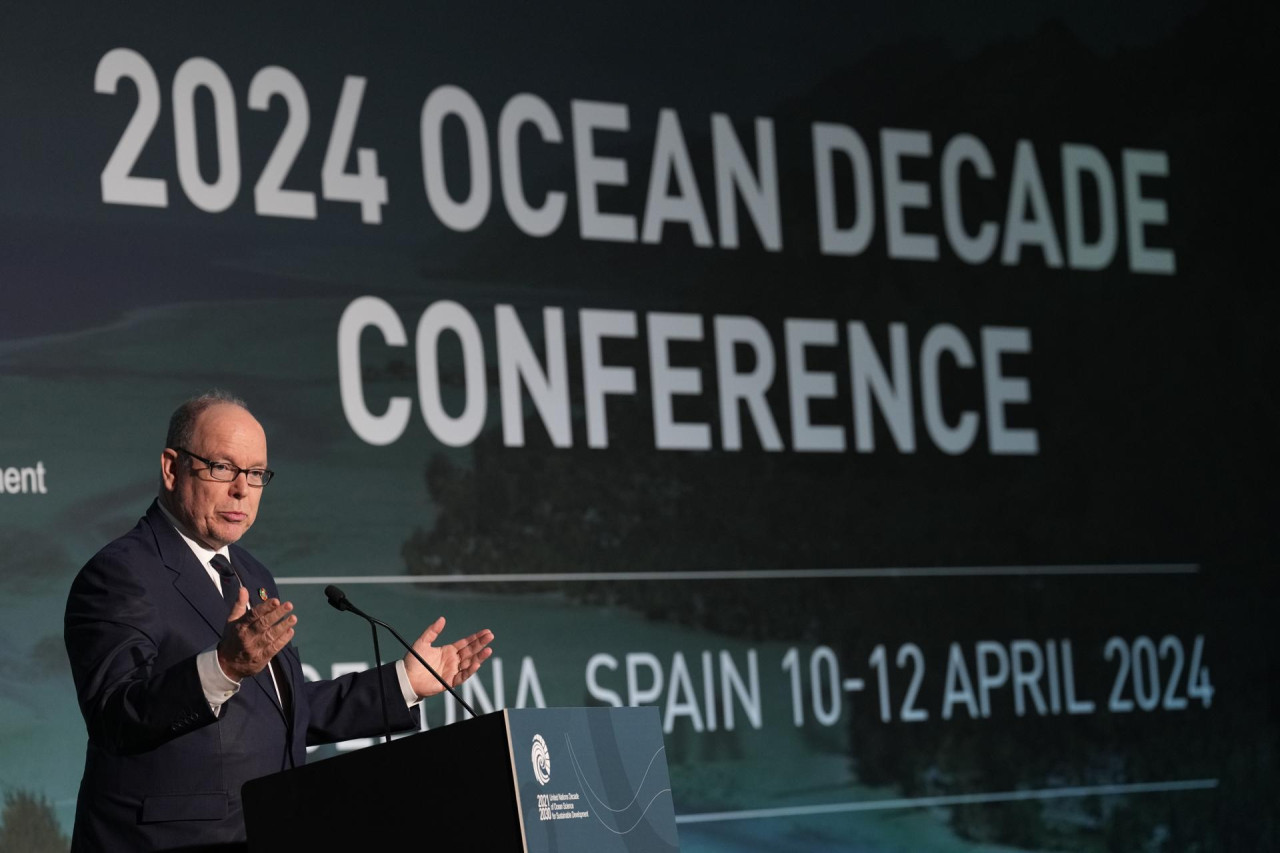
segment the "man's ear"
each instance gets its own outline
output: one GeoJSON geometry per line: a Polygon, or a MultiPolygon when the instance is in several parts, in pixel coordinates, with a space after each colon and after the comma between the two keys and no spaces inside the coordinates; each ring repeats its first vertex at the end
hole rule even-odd
{"type": "Polygon", "coordinates": [[[176,473],[176,467],[178,463],[178,452],[170,448],[166,448],[161,455],[161,466],[162,486],[165,491],[171,492],[175,489],[176,473]]]}

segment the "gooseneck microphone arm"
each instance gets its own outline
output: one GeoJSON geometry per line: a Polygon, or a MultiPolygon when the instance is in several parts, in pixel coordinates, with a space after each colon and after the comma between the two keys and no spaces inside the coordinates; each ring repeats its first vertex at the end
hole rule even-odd
{"type": "Polygon", "coordinates": [[[328,585],[324,591],[330,605],[341,611],[349,611],[367,620],[374,626],[380,626],[388,630],[444,689],[473,717],[477,716],[475,711],[422,657],[392,626],[367,614],[350,602],[345,593],[336,585],[328,585]]]}
{"type": "MultiPolygon", "coordinates": [[[[390,743],[391,734],[385,685],[384,680],[379,672],[377,680],[379,689],[381,709],[384,727],[384,743],[390,743]]],[[[375,654],[375,666],[380,669],[382,663],[381,659],[377,626],[371,619],[370,624],[375,654]]]]}

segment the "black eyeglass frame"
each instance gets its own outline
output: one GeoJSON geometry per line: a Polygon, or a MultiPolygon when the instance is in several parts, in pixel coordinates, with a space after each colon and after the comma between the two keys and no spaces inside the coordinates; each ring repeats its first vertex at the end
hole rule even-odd
{"type": "Polygon", "coordinates": [[[207,466],[204,470],[210,471],[210,479],[220,482],[232,482],[239,477],[241,473],[245,474],[247,484],[251,486],[261,488],[266,486],[273,478],[275,472],[266,468],[241,468],[224,461],[214,461],[195,454],[184,448],[176,447],[172,449],[203,463],[207,466]],[[217,475],[219,471],[232,472],[232,476],[224,478],[217,475]],[[253,482],[255,471],[261,478],[261,483],[253,482]]]}

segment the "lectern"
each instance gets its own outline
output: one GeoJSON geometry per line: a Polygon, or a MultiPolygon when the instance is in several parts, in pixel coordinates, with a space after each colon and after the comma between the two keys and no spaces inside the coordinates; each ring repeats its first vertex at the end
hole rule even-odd
{"type": "Polygon", "coordinates": [[[502,710],[248,782],[242,789],[250,851],[309,850],[417,850],[432,836],[446,842],[438,849],[574,853],[678,851],[673,800],[657,708],[566,708],[502,710]]]}

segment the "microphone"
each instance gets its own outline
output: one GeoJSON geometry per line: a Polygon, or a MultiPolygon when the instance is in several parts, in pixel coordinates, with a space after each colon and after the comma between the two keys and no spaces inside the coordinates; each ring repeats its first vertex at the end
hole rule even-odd
{"type": "Polygon", "coordinates": [[[324,592],[327,597],[329,605],[340,611],[346,611],[351,610],[361,615],[365,615],[358,611],[354,611],[354,607],[347,598],[345,592],[335,585],[329,585],[325,587],[324,592]]]}
{"type": "MultiPolygon", "coordinates": [[[[375,649],[377,655],[377,625],[387,629],[446,691],[473,717],[477,716],[475,711],[422,657],[392,626],[367,614],[351,603],[343,590],[335,585],[327,585],[324,591],[330,605],[340,611],[349,611],[367,620],[373,626],[375,649]]],[[[384,725],[386,712],[384,696],[384,725]]]]}

